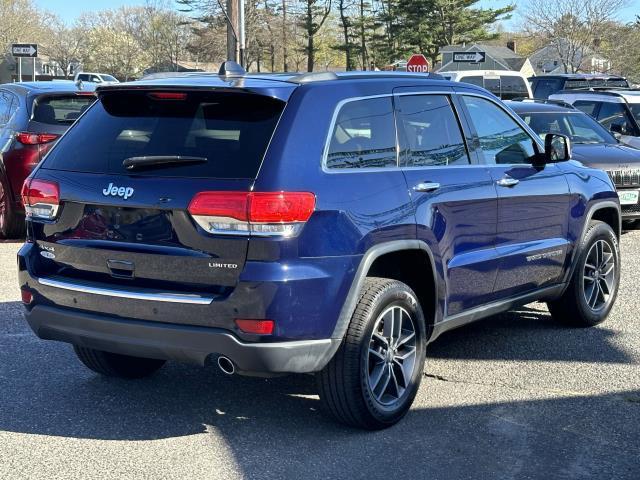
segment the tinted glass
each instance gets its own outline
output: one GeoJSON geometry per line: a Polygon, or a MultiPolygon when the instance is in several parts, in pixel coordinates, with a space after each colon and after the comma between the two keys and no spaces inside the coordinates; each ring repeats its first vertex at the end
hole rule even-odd
{"type": "Polygon", "coordinates": [[[525,131],[502,109],[490,101],[477,97],[463,96],[464,102],[468,109],[473,124],[479,136],[480,146],[487,164],[509,164],[530,163],[536,152],[533,141],[525,131]]]}
{"type": "Polygon", "coordinates": [[[562,89],[562,81],[557,79],[539,79],[534,82],[534,98],[546,99],[552,94],[556,93],[562,89]]]}
{"type": "Polygon", "coordinates": [[[104,74],[101,75],[104,81],[115,82],[117,82],[117,79],[110,75],[104,74]]]}
{"type": "Polygon", "coordinates": [[[90,77],[88,74],[78,74],[78,80],[85,81],[89,81],[90,77]]]}
{"type": "Polygon", "coordinates": [[[495,95],[499,97],[501,96],[501,81],[499,77],[497,78],[485,78],[484,81],[484,88],[488,90],[495,95]]]}
{"type": "Polygon", "coordinates": [[[448,98],[440,95],[399,96],[397,100],[399,126],[402,149],[400,160],[402,166],[411,167],[468,164],[469,161],[460,128],[448,98]]]}
{"type": "Polygon", "coordinates": [[[595,118],[595,113],[599,104],[598,102],[590,101],[585,101],[579,100],[574,103],[573,106],[585,113],[595,118]]]}
{"type": "Polygon", "coordinates": [[[605,128],[610,129],[612,124],[620,125],[625,130],[631,130],[631,126],[624,105],[620,103],[611,103],[603,102],[599,112],[598,113],[598,120],[605,128]]]}
{"type": "Polygon", "coordinates": [[[37,122],[54,125],[67,125],[73,123],[97,98],[92,95],[84,95],[80,96],[74,95],[69,96],[39,97],[34,105],[34,111],[32,120],[37,122]]]}
{"type": "Polygon", "coordinates": [[[9,93],[4,91],[0,91],[0,124],[5,124],[9,119],[12,100],[12,95],[9,93]]]}
{"type": "Polygon", "coordinates": [[[508,76],[504,75],[506,76],[501,76],[501,94],[500,98],[505,99],[521,98],[523,97],[528,98],[529,94],[525,80],[523,78],[515,76],[508,76]]]}
{"type": "Polygon", "coordinates": [[[484,87],[483,77],[481,76],[464,76],[466,77],[461,77],[460,82],[462,82],[472,84],[480,87],[484,87]]]}
{"type": "Polygon", "coordinates": [[[634,117],[637,123],[640,125],[640,103],[631,103],[629,104],[628,105],[629,109],[634,117]]]}
{"type": "Polygon", "coordinates": [[[519,113],[525,122],[538,134],[543,138],[548,133],[559,133],[570,137],[573,143],[579,144],[594,143],[602,143],[613,144],[617,142],[613,136],[598,123],[590,117],[582,113],[546,112],[534,112],[532,113],[519,113]]]}
{"type": "Polygon", "coordinates": [[[367,99],[346,103],[339,112],[331,138],[327,159],[327,167],[333,169],[360,168],[381,168],[397,166],[396,159],[396,135],[392,102],[390,97],[367,99]]]}
{"type": "Polygon", "coordinates": [[[186,156],[207,160],[203,163],[175,164],[135,170],[135,175],[226,178],[255,178],[285,103],[268,97],[248,94],[189,93],[185,100],[158,100],[143,92],[122,92],[117,94],[105,95],[58,143],[46,158],[43,168],[99,173],[131,174],[121,164],[129,157],[154,156],[186,156]]]}

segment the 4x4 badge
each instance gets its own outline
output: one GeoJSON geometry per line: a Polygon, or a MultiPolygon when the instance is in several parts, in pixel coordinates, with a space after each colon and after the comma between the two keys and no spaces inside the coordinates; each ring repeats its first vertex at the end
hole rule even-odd
{"type": "Polygon", "coordinates": [[[121,197],[126,200],[133,195],[134,189],[130,187],[118,187],[111,183],[110,183],[107,188],[103,189],[102,192],[104,196],[116,196],[121,197]]]}

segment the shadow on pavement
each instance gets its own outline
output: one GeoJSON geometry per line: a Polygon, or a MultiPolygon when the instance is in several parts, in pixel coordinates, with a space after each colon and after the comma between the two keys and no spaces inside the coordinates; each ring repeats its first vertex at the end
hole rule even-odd
{"type": "MultiPolygon", "coordinates": [[[[0,335],[0,431],[101,440],[156,440],[209,432],[224,440],[246,478],[431,478],[436,479],[483,478],[640,478],[640,390],[601,396],[573,396],[524,400],[530,392],[507,392],[503,401],[487,403],[480,395],[471,400],[464,395],[464,385],[425,378],[420,395],[428,397],[431,389],[437,389],[441,397],[453,399],[444,406],[414,408],[401,424],[382,432],[361,432],[336,425],[321,414],[312,376],[265,379],[227,377],[215,370],[170,363],[153,377],[138,381],[108,380],[92,374],[78,363],[69,345],[38,341],[22,323],[16,322],[11,334],[0,335]]],[[[469,330],[452,333],[432,346],[431,355],[481,356],[494,328],[517,343],[538,335],[554,337],[558,345],[565,345],[562,330],[527,312],[520,322],[507,323],[508,315],[469,330]]],[[[603,361],[598,351],[604,350],[611,361],[624,361],[624,356],[607,345],[607,335],[602,333],[592,337],[593,348],[579,358],[594,354],[592,361],[603,361]]],[[[523,358],[526,349],[507,350],[507,341],[494,342],[490,358],[523,358]]],[[[562,356],[562,347],[552,348],[550,359],[574,361],[574,351],[562,356]]],[[[542,353],[528,352],[536,358],[542,353]]]]}

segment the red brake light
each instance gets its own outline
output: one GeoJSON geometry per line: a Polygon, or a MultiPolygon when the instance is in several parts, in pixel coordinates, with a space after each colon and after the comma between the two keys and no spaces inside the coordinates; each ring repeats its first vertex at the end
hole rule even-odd
{"type": "Polygon", "coordinates": [[[179,101],[186,100],[188,94],[177,92],[153,92],[149,93],[149,97],[158,100],[177,100],[179,101]]]}
{"type": "Polygon", "coordinates": [[[21,288],[21,298],[23,303],[27,305],[28,305],[32,302],[33,298],[33,296],[31,292],[25,288],[21,288]]]}
{"type": "Polygon", "coordinates": [[[27,178],[24,183],[21,194],[27,216],[36,218],[49,219],[55,218],[59,204],[60,197],[58,184],[54,182],[36,179],[27,178]]]}
{"type": "Polygon", "coordinates": [[[292,236],[296,234],[304,223],[309,220],[315,208],[315,194],[307,192],[199,192],[193,199],[188,208],[189,212],[200,226],[211,233],[251,233],[257,235],[292,236]]]}
{"type": "Polygon", "coordinates": [[[56,140],[60,136],[56,134],[43,133],[39,133],[19,132],[16,136],[17,141],[25,145],[34,145],[45,144],[56,140]]]}
{"type": "Polygon", "coordinates": [[[251,334],[264,335],[270,335],[273,333],[275,325],[273,320],[258,320],[240,319],[236,319],[235,322],[238,327],[242,332],[251,334]]]}

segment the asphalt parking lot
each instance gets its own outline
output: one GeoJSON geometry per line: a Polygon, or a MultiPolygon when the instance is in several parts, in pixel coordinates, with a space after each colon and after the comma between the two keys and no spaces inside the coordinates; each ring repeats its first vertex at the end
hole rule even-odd
{"type": "Polygon", "coordinates": [[[619,300],[606,324],[592,330],[572,330],[553,323],[543,305],[535,304],[444,335],[429,348],[424,381],[411,412],[403,422],[386,431],[369,433],[343,428],[322,416],[311,376],[291,377],[268,380],[225,376],[216,370],[171,363],[150,379],[132,382],[100,378],[81,366],[68,345],[37,340],[23,321],[15,271],[16,243],[0,243],[0,479],[121,478],[183,479],[188,478],[295,478],[562,479],[640,479],[640,255],[640,230],[622,236],[623,277],[619,300]]]}

